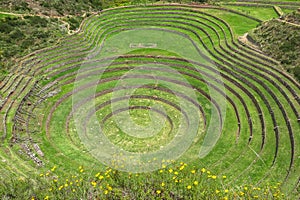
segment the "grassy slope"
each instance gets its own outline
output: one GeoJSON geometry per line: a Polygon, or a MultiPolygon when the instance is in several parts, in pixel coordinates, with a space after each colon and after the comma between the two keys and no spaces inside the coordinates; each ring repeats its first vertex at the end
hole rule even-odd
{"type": "Polygon", "coordinates": [[[28,16],[20,17],[7,15],[0,19],[0,45],[1,43],[0,52],[0,66],[1,70],[9,70],[14,64],[16,59],[20,57],[30,53],[36,50],[52,45],[56,44],[58,40],[62,37],[66,35],[67,31],[66,27],[62,27],[62,23],[57,19],[52,18],[50,19],[37,16],[28,16]]]}
{"type": "MultiPolygon", "coordinates": [[[[246,32],[250,29],[255,27],[257,24],[257,22],[254,22],[250,20],[248,22],[245,18],[244,22],[244,26],[240,26],[240,25],[238,21],[239,17],[234,14],[232,14],[226,13],[213,11],[211,12],[222,18],[226,20],[233,28],[236,34],[236,35],[240,35],[246,32]]],[[[66,119],[60,114],[57,115],[57,121],[56,119],[57,125],[59,122],[59,117],[63,118],[61,119],[66,119]]],[[[69,163],[67,168],[75,168],[78,166],[70,166],[74,163],[69,163]]],[[[138,182],[137,183],[145,180],[140,180],[136,178],[134,181],[138,182]]],[[[172,191],[172,188],[168,189],[165,189],[166,193],[168,191],[172,191]]],[[[75,160],[77,158],[76,156],[72,157],[72,155],[68,155],[75,160]]],[[[57,142],[60,138],[60,136],[58,133],[57,138],[57,142]]],[[[184,185],[183,188],[184,190],[187,185],[184,185]]],[[[215,186],[213,185],[209,185],[213,188],[215,186]]],[[[65,141],[61,141],[62,145],[65,141]]],[[[86,180],[87,182],[91,181],[93,180],[86,180]]],[[[68,191],[67,193],[66,191],[66,195],[69,195],[68,191]]],[[[88,177],[88,179],[93,179],[90,177],[88,177]]],[[[154,188],[152,192],[151,190],[152,194],[154,192],[154,188]]],[[[83,160],[84,160],[84,158],[80,158],[83,160]]],[[[168,178],[167,176],[163,178],[168,178]]],[[[49,140],[46,137],[47,141],[49,140]]],[[[142,198],[140,197],[135,197],[138,198],[142,198]]],[[[156,176],[159,177],[160,175],[156,176]]],[[[264,197],[267,198],[268,196],[264,197]]],[[[172,178],[170,177],[169,177],[170,179],[172,178]]],[[[88,187],[87,184],[86,187],[88,187]]],[[[211,192],[214,193],[214,191],[211,192]]],[[[160,184],[159,182],[158,185],[160,184]]]]}
{"type": "MultiPolygon", "coordinates": [[[[82,20],[91,14],[107,8],[122,6],[127,5],[144,4],[144,2],[137,0],[117,0],[113,1],[105,0],[101,1],[89,0],[82,0],[74,1],[70,0],[54,1],[43,1],[39,0],[35,1],[28,1],[22,0],[20,1],[12,0],[1,1],[0,6],[0,11],[7,13],[17,13],[20,17],[13,17],[13,15],[5,14],[0,13],[0,76],[1,81],[15,62],[15,60],[36,50],[51,46],[58,40],[67,35],[67,24],[70,24],[70,30],[75,30],[79,27],[82,20]],[[35,15],[36,17],[35,21],[22,18],[21,15],[35,15]]],[[[153,0],[144,1],[146,2],[151,3],[157,2],[153,0]]],[[[191,2],[187,0],[183,2],[191,2]]]]}
{"type": "Polygon", "coordinates": [[[220,18],[225,20],[230,26],[233,30],[235,35],[235,38],[244,34],[250,30],[256,27],[259,23],[246,17],[238,15],[238,14],[220,11],[221,10],[210,10],[208,9],[203,11],[214,15],[220,18]]]}
{"type": "Polygon", "coordinates": [[[250,7],[236,6],[224,5],[224,7],[232,9],[257,18],[263,21],[268,20],[273,18],[277,18],[278,16],[272,7],[258,7],[254,9],[252,8],[254,7],[250,7]]]}
{"type": "MultiPolygon", "coordinates": [[[[298,79],[299,82],[300,78],[300,26],[293,25],[276,20],[272,20],[262,24],[260,27],[250,32],[250,36],[260,44],[262,50],[274,58],[280,61],[282,65],[298,79]]],[[[289,21],[297,23],[297,19],[299,21],[300,17],[299,13],[294,12],[294,13],[286,15],[283,20],[287,19],[289,21]]]]}

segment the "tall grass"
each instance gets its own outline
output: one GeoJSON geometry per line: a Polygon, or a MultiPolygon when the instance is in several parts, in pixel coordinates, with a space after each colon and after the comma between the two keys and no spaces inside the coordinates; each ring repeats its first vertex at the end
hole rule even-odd
{"type": "Polygon", "coordinates": [[[0,188],[1,199],[9,199],[13,198],[20,199],[225,199],[284,199],[286,198],[280,189],[280,183],[271,183],[264,186],[257,186],[249,184],[231,187],[228,187],[227,183],[234,181],[225,175],[216,175],[210,170],[200,166],[195,166],[182,162],[176,162],[167,160],[162,162],[161,169],[150,173],[136,173],[122,172],[111,168],[101,171],[85,171],[85,166],[79,166],[77,171],[65,176],[59,176],[55,171],[61,166],[55,166],[34,177],[27,179],[23,177],[15,177],[8,180],[2,180],[3,187],[0,188]]]}

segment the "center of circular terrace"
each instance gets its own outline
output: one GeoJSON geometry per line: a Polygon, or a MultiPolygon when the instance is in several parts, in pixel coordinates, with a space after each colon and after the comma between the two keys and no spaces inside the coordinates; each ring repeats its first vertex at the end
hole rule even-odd
{"type": "Polygon", "coordinates": [[[165,126],[167,115],[163,110],[165,110],[160,106],[153,106],[155,107],[135,105],[137,106],[130,106],[127,108],[119,109],[114,111],[112,120],[118,124],[119,131],[121,131],[130,136],[138,138],[146,138],[151,137],[159,133],[161,129],[165,126]]]}

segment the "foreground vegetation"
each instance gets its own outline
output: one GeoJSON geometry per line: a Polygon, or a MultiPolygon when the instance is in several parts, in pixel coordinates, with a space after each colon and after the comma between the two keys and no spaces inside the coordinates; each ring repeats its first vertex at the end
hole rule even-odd
{"type": "Polygon", "coordinates": [[[69,175],[61,176],[56,172],[60,166],[54,166],[35,177],[29,179],[22,177],[11,178],[2,182],[4,187],[0,188],[0,194],[2,194],[2,199],[79,199],[89,199],[220,199],[224,200],[235,199],[288,199],[280,190],[281,183],[271,183],[262,187],[250,184],[231,187],[226,184],[231,180],[225,175],[219,176],[215,174],[207,169],[200,166],[191,166],[183,162],[179,163],[171,161],[164,161],[160,170],[150,173],[131,173],[123,172],[108,168],[104,171],[96,171],[93,173],[86,171],[84,166],[79,166],[77,171],[69,175]]]}

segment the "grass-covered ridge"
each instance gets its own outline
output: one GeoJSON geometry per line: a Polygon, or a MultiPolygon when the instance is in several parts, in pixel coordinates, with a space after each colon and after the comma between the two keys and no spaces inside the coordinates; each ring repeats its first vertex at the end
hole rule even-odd
{"type": "Polygon", "coordinates": [[[264,23],[260,26],[252,31],[250,35],[260,46],[262,50],[280,62],[286,68],[289,73],[290,71],[299,82],[300,78],[300,22],[300,12],[294,12],[283,16],[279,19],[274,19],[264,23]]]}
{"type": "Polygon", "coordinates": [[[105,10],[86,19],[78,33],[61,40],[60,44],[40,50],[20,60],[1,83],[1,128],[2,144],[0,153],[1,159],[1,177],[5,186],[0,190],[3,197],[30,198],[117,198],[190,199],[209,198],[222,199],[243,198],[294,198],[298,196],[299,166],[299,100],[300,84],[280,69],[274,60],[237,42],[237,36],[244,33],[247,28],[239,26],[236,20],[240,18],[250,28],[257,26],[259,20],[216,7],[207,6],[171,5],[152,5],[127,7],[105,10]],[[30,190],[25,189],[30,185],[34,185],[30,190]]]}

